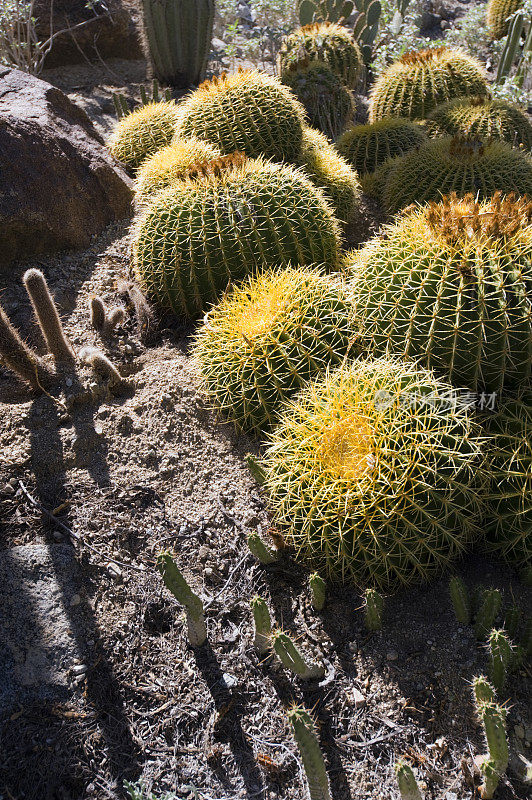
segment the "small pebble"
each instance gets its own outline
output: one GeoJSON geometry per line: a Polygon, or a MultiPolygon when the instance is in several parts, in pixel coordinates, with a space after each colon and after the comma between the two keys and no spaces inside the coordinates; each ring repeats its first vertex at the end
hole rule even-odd
{"type": "Polygon", "coordinates": [[[73,667],[72,670],[75,676],[76,675],[83,675],[87,672],[88,668],[87,665],[83,664],[78,664],[73,667]]]}
{"type": "Polygon", "coordinates": [[[107,571],[110,576],[117,580],[121,580],[122,576],[122,573],[118,565],[113,562],[109,562],[106,566],[107,571]]]}
{"type": "Polygon", "coordinates": [[[355,708],[360,708],[366,705],[366,699],[364,695],[355,687],[353,689],[353,694],[354,704],[355,708]]]}
{"type": "Polygon", "coordinates": [[[69,604],[71,607],[75,607],[79,605],[81,602],[81,598],[79,594],[74,594],[71,599],[69,604]]]}

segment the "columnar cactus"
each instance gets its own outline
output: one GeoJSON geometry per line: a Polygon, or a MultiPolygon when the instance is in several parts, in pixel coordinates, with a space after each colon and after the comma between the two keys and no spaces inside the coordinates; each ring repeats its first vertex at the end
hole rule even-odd
{"type": "Polygon", "coordinates": [[[319,23],[313,23],[304,26],[288,36],[283,42],[279,56],[279,72],[285,75],[291,64],[306,56],[312,61],[325,62],[348,88],[354,88],[359,80],[364,68],[362,53],[351,32],[346,27],[327,21],[319,23]]]}
{"type": "Polygon", "coordinates": [[[457,403],[451,387],[419,366],[390,359],[378,359],[347,364],[320,381],[309,384],[285,410],[271,437],[263,462],[274,519],[285,539],[295,547],[296,557],[326,576],[386,588],[423,581],[454,559],[468,545],[476,531],[480,501],[477,490],[481,474],[481,438],[469,410],[457,403]]]}
{"type": "Polygon", "coordinates": [[[422,798],[417,782],[412,769],[406,760],[402,759],[399,759],[395,766],[395,772],[399,790],[401,796],[401,800],[422,800],[422,798]]]}
{"type": "Polygon", "coordinates": [[[254,270],[287,264],[306,266],[321,264],[330,269],[337,268],[338,225],[323,195],[300,170],[289,166],[234,156],[207,165],[205,175],[190,176],[157,195],[138,220],[133,245],[134,269],[142,288],[161,306],[173,309],[179,316],[194,317],[219,298],[231,281],[240,280],[254,270]]]}
{"type": "Polygon", "coordinates": [[[353,277],[351,287],[357,315],[372,353],[381,355],[389,351],[423,360],[426,365],[447,374],[453,384],[476,391],[498,392],[505,386],[516,386],[528,382],[532,374],[532,299],[525,289],[532,279],[532,204],[526,199],[510,195],[504,198],[498,192],[489,200],[479,203],[470,195],[461,200],[454,195],[407,212],[361,250],[348,255],[347,266],[353,277]]]}
{"type": "Polygon", "coordinates": [[[157,559],[157,567],[167,588],[181,604],[185,607],[189,642],[192,647],[201,647],[206,640],[207,636],[203,610],[203,604],[199,596],[194,593],[190,587],[169,553],[160,553],[157,559]]]}
{"type": "Polygon", "coordinates": [[[427,120],[427,129],[434,135],[458,135],[478,137],[482,139],[502,140],[515,147],[522,146],[528,153],[532,148],[532,125],[525,114],[518,108],[506,101],[484,97],[456,98],[435,108],[427,120]]]}
{"type": "Polygon", "coordinates": [[[494,40],[500,39],[508,33],[509,23],[509,17],[525,5],[523,0],[489,0],[487,10],[486,20],[489,31],[494,40]]]}
{"type": "Polygon", "coordinates": [[[449,585],[449,591],[453,607],[457,621],[461,624],[468,624],[471,619],[471,611],[469,595],[467,588],[461,578],[457,576],[453,576],[450,580],[449,585]]]}
{"type": "Polygon", "coordinates": [[[169,187],[173,182],[186,176],[191,169],[198,163],[211,161],[220,158],[221,152],[207,142],[192,138],[190,139],[176,139],[169,145],[159,150],[152,156],[144,161],[137,173],[135,185],[135,201],[139,206],[147,203],[161,190],[169,187]]]}
{"type": "Polygon", "coordinates": [[[89,305],[91,325],[100,335],[105,336],[111,335],[120,324],[122,324],[125,318],[125,309],[121,306],[115,306],[109,309],[100,296],[91,296],[89,305]]]}
{"type": "Polygon", "coordinates": [[[482,703],[496,703],[496,696],[494,688],[484,676],[478,676],[473,679],[472,686],[474,703],[478,706],[482,703]]]}
{"type": "Polygon", "coordinates": [[[241,151],[251,157],[263,156],[278,161],[295,162],[301,149],[305,111],[290,90],[275,77],[255,71],[240,71],[230,75],[223,74],[204,83],[179,105],[180,113],[177,135],[182,138],[194,137],[208,142],[225,154],[241,151]]]}
{"type": "Polygon", "coordinates": [[[253,615],[255,632],[254,639],[254,645],[260,655],[264,655],[270,651],[271,647],[270,639],[272,626],[271,619],[268,607],[264,599],[257,595],[251,600],[251,606],[253,615]]]}
{"type": "Polygon", "coordinates": [[[34,312],[45,339],[49,351],[57,363],[72,363],[75,358],[73,349],[64,332],[56,306],[49,291],[46,281],[42,272],[36,269],[29,269],[24,275],[23,280],[25,287],[32,304],[34,312]]]}
{"type": "Polygon", "coordinates": [[[488,752],[480,761],[480,770],[483,780],[480,790],[480,795],[483,800],[492,800],[500,779],[507,769],[509,757],[508,745],[506,733],[506,709],[492,702],[480,702],[477,707],[479,718],[483,726],[488,752]]]}
{"type": "Polygon", "coordinates": [[[264,565],[268,565],[277,561],[278,559],[278,553],[270,547],[261,537],[258,533],[253,533],[248,535],[247,542],[249,548],[252,554],[264,565]]]}
{"type": "Polygon", "coordinates": [[[325,371],[329,365],[340,364],[349,352],[356,356],[358,348],[354,318],[341,284],[316,271],[288,269],[259,274],[236,288],[212,309],[197,333],[193,349],[193,359],[206,394],[241,429],[259,431],[273,426],[283,403],[303,387],[307,381],[325,371]]]}
{"type": "Polygon", "coordinates": [[[302,707],[294,706],[288,712],[288,718],[291,724],[296,742],[302,759],[306,777],[308,784],[309,800],[332,800],[324,759],[319,745],[315,723],[309,713],[302,707]]]}
{"type": "Polygon", "coordinates": [[[197,85],[203,78],[209,56],[215,13],[215,0],[142,0],[143,19],[147,42],[154,73],[163,82],[179,88],[186,88],[192,85],[197,85]]]}
{"type": "Polygon", "coordinates": [[[371,124],[357,125],[347,130],[340,138],[337,143],[338,150],[348,163],[361,174],[373,172],[382,164],[389,159],[403,154],[418,147],[426,141],[427,135],[421,126],[406,119],[389,117],[371,124]]]}
{"type": "Polygon", "coordinates": [[[506,683],[508,673],[512,667],[513,657],[513,650],[512,645],[505,631],[496,629],[492,629],[488,637],[488,644],[490,656],[491,668],[491,678],[497,692],[501,693],[506,683]]]}
{"type": "Polygon", "coordinates": [[[499,613],[502,605],[502,595],[498,589],[487,589],[482,592],[480,606],[475,619],[475,635],[478,640],[485,640],[489,632],[492,628],[499,613]]]}
{"type": "Polygon", "coordinates": [[[376,590],[368,588],[364,594],[364,602],[365,626],[368,631],[376,631],[382,629],[382,615],[384,607],[384,602],[382,597],[376,590]]]}
{"type": "Polygon", "coordinates": [[[279,629],[271,632],[271,647],[283,665],[285,667],[303,680],[309,680],[322,678],[325,673],[324,667],[319,664],[307,661],[288,634],[279,629]]]}
{"type": "Polygon", "coordinates": [[[486,80],[479,62],[462,52],[444,47],[425,50],[408,52],[386,69],[377,80],[372,91],[370,105],[370,122],[375,122],[389,116],[397,116],[417,120],[425,119],[437,105],[456,97],[472,95],[486,96],[488,92],[486,80]]]}
{"type": "Polygon", "coordinates": [[[311,593],[311,600],[313,608],[317,611],[323,610],[325,604],[326,594],[326,582],[316,571],[309,576],[309,586],[311,593]]]}
{"type": "Polygon", "coordinates": [[[171,143],[177,128],[177,111],[178,107],[172,100],[155,103],[149,103],[138,108],[118,121],[107,143],[112,155],[133,171],[137,170],[144,160],[171,143]]]}

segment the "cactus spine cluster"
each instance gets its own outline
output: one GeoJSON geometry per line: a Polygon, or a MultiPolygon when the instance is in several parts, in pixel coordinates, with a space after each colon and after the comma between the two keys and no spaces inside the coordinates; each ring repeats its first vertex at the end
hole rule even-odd
{"type": "Polygon", "coordinates": [[[188,632],[188,641],[192,647],[201,647],[206,640],[207,634],[203,611],[203,604],[199,596],[194,593],[190,587],[169,553],[160,553],[157,559],[157,567],[167,588],[181,604],[185,607],[188,632]]]}
{"type": "Polygon", "coordinates": [[[454,576],[450,579],[449,586],[449,591],[453,607],[457,621],[461,624],[468,624],[471,620],[471,612],[469,594],[463,581],[458,576],[454,576]]]}
{"type": "Polygon", "coordinates": [[[473,679],[472,686],[474,703],[478,706],[482,703],[496,703],[496,696],[494,688],[484,676],[478,676],[473,679]]]}
{"type": "Polygon", "coordinates": [[[346,365],[303,390],[286,409],[272,435],[263,461],[274,520],[289,543],[293,544],[298,559],[308,563],[325,576],[386,588],[423,581],[447,564],[466,547],[476,530],[479,507],[478,487],[481,446],[478,429],[467,409],[454,402],[452,389],[423,368],[389,359],[379,359],[346,365]]]}
{"type": "Polygon", "coordinates": [[[418,147],[426,141],[427,137],[423,128],[407,119],[389,117],[371,124],[357,125],[347,130],[340,138],[337,143],[338,150],[348,163],[361,174],[373,172],[387,160],[403,154],[418,147]]]}
{"type": "Polygon", "coordinates": [[[323,666],[312,662],[308,662],[288,634],[279,629],[271,632],[271,645],[274,652],[285,667],[303,680],[311,680],[321,678],[325,673],[323,666]]]}
{"type": "Polygon", "coordinates": [[[502,606],[502,596],[499,590],[495,589],[486,589],[481,593],[480,606],[475,617],[475,634],[477,639],[481,641],[485,640],[493,626],[502,606]]]}
{"type": "Polygon", "coordinates": [[[376,590],[369,588],[364,592],[364,610],[365,626],[368,631],[376,631],[382,629],[382,615],[384,607],[384,602],[382,597],[376,590]]]}
{"type": "Polygon", "coordinates": [[[508,673],[511,668],[514,655],[512,645],[504,630],[493,629],[490,633],[488,639],[488,644],[490,656],[491,670],[491,678],[496,691],[501,693],[505,685],[508,673]]]}
{"type": "Polygon", "coordinates": [[[207,64],[210,49],[215,13],[215,0],[142,0],[143,18],[149,52],[154,72],[159,79],[167,84],[180,88],[196,85],[202,80],[207,64]]]}
{"type": "Polygon", "coordinates": [[[283,403],[304,386],[309,379],[316,377],[330,365],[339,364],[352,349],[355,355],[357,344],[352,308],[346,298],[342,285],[316,271],[288,269],[261,273],[234,289],[210,311],[202,327],[198,330],[193,350],[193,357],[206,394],[241,429],[260,431],[274,424],[283,403]]]}
{"type": "Polygon", "coordinates": [[[313,608],[317,611],[322,611],[325,605],[326,593],[326,582],[316,571],[309,576],[309,586],[311,593],[311,600],[313,608]]]}
{"type": "Polygon", "coordinates": [[[160,305],[172,309],[179,316],[194,317],[220,296],[231,282],[243,278],[251,271],[290,263],[294,266],[321,264],[332,270],[337,265],[338,225],[323,195],[301,171],[287,165],[229,156],[219,167],[215,161],[207,165],[204,175],[188,176],[157,195],[138,220],[133,245],[133,258],[135,273],[143,289],[160,305]]]}
{"type": "Polygon", "coordinates": [[[480,702],[477,706],[478,716],[483,726],[488,752],[480,761],[480,770],[483,780],[480,790],[480,795],[483,800],[492,800],[500,779],[507,769],[509,757],[508,745],[506,733],[506,709],[493,702],[480,702]]]}
{"type": "Polygon", "coordinates": [[[177,128],[177,112],[178,106],[172,101],[163,101],[156,103],[150,103],[141,106],[118,121],[107,143],[112,155],[118,160],[134,171],[138,169],[144,160],[171,143],[177,128]]]}
{"type": "Polygon", "coordinates": [[[272,628],[271,619],[268,607],[264,599],[257,595],[251,600],[251,606],[253,615],[255,632],[254,639],[254,645],[259,654],[264,655],[270,651],[271,647],[270,637],[272,628]]]}
{"type": "Polygon", "coordinates": [[[371,123],[390,116],[397,116],[414,120],[424,120],[437,105],[455,97],[468,96],[487,96],[487,84],[480,63],[460,51],[441,47],[427,50],[408,52],[386,69],[377,80],[372,90],[369,117],[371,123]]]}
{"type": "Polygon", "coordinates": [[[524,6],[523,0],[489,0],[487,8],[486,20],[489,31],[494,40],[500,39],[508,33],[509,25],[509,17],[524,6]]]}
{"type": "Polygon", "coordinates": [[[503,197],[498,192],[489,200],[479,204],[471,195],[462,200],[454,196],[446,197],[441,202],[415,208],[387,227],[385,234],[348,256],[347,265],[353,272],[352,291],[357,315],[373,353],[380,354],[391,351],[401,355],[422,359],[425,364],[447,374],[453,384],[473,390],[500,391],[502,387],[526,383],[532,374],[532,299],[526,289],[532,279],[532,206],[527,198],[503,197]]]}
{"type": "Polygon", "coordinates": [[[327,64],[345,86],[352,89],[356,86],[363,70],[363,58],[360,49],[351,32],[346,27],[327,21],[319,23],[314,23],[304,26],[288,36],[283,42],[279,56],[279,70],[281,74],[286,74],[292,64],[306,57],[311,61],[317,61],[327,64]]]}
{"type": "Polygon", "coordinates": [[[458,135],[478,137],[482,139],[492,139],[505,141],[513,146],[522,146],[528,153],[532,148],[532,126],[527,117],[520,109],[505,101],[483,97],[465,97],[452,100],[436,107],[427,120],[427,128],[431,133],[439,135],[458,135]]]}
{"type": "Polygon", "coordinates": [[[259,561],[262,565],[268,565],[278,560],[278,553],[270,547],[261,537],[258,533],[253,533],[248,536],[247,541],[248,546],[251,552],[259,561]]]}
{"type": "Polygon", "coordinates": [[[263,156],[275,160],[293,163],[297,158],[301,149],[305,111],[289,89],[276,78],[256,71],[240,71],[231,75],[224,74],[204,83],[184,101],[180,105],[178,136],[182,138],[194,137],[208,142],[226,155],[239,151],[251,157],[263,156]]]}
{"type": "Polygon", "coordinates": [[[332,800],[324,759],[320,748],[315,724],[309,713],[302,707],[294,706],[287,713],[302,760],[308,784],[309,800],[332,800]]]}
{"type": "Polygon", "coordinates": [[[399,759],[395,766],[395,772],[399,790],[401,796],[401,800],[422,800],[422,798],[417,782],[412,769],[406,760],[402,759],[399,759]]]}

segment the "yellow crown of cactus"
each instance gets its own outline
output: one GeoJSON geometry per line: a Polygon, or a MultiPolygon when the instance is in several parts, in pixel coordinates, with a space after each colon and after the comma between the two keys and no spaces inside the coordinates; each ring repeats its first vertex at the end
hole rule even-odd
{"type": "Polygon", "coordinates": [[[452,135],[476,136],[484,139],[493,139],[505,141],[514,146],[521,146],[529,152],[532,148],[532,126],[524,113],[511,104],[501,100],[487,98],[470,97],[472,98],[458,98],[436,107],[429,117],[427,123],[429,131],[437,135],[445,134],[452,135]]]}
{"type": "Polygon", "coordinates": [[[297,168],[256,159],[246,159],[242,154],[199,165],[195,174],[175,183],[155,197],[138,220],[133,245],[133,260],[135,272],[142,286],[156,302],[181,316],[192,317],[217,300],[231,282],[243,278],[253,270],[289,264],[306,266],[320,264],[331,270],[337,267],[339,226],[321,191],[297,168]]]}
{"type": "Polygon", "coordinates": [[[304,109],[289,89],[276,78],[257,71],[245,71],[241,70],[231,75],[224,74],[204,83],[181,104],[178,135],[184,138],[195,137],[209,142],[226,155],[238,150],[252,157],[263,156],[274,160],[293,162],[298,157],[302,141],[302,128],[305,116],[304,109]]]}
{"type": "Polygon", "coordinates": [[[487,84],[480,63],[471,57],[458,50],[442,47],[433,49],[406,53],[383,72],[375,83],[371,96],[369,122],[374,122],[389,116],[397,116],[414,120],[423,120],[439,104],[455,97],[471,95],[487,95],[487,84]]]}
{"type": "Polygon", "coordinates": [[[463,199],[451,195],[440,203],[412,209],[359,251],[353,251],[347,258],[347,269],[353,270],[352,293],[357,315],[371,352],[380,355],[389,352],[421,359],[428,366],[443,371],[455,385],[495,392],[507,385],[519,385],[529,381],[532,373],[532,204],[525,198],[503,197],[498,192],[492,199],[479,203],[470,195],[463,199]]]}
{"type": "Polygon", "coordinates": [[[194,347],[195,362],[206,393],[227,416],[243,429],[260,430],[273,424],[283,401],[289,398],[309,380],[324,371],[328,365],[341,363],[356,341],[352,309],[340,284],[316,271],[288,269],[263,273],[251,278],[241,286],[235,289],[210,311],[203,326],[198,331],[194,347]]]}
{"type": "Polygon", "coordinates": [[[532,196],[532,158],[521,151],[513,148],[505,142],[484,140],[456,136],[429,140],[416,149],[391,162],[385,178],[382,193],[383,202],[388,213],[394,213],[416,202],[422,203],[433,200],[439,200],[442,196],[455,192],[462,196],[470,192],[482,199],[491,197],[498,190],[506,193],[515,192],[532,196]]]}
{"type": "Polygon", "coordinates": [[[219,150],[208,143],[194,138],[190,139],[177,139],[144,161],[137,173],[135,187],[135,200],[138,205],[142,205],[146,203],[158,192],[168,187],[176,180],[184,178],[195,164],[219,158],[221,154],[219,150]]]}
{"type": "Polygon", "coordinates": [[[279,56],[279,70],[281,74],[286,74],[291,65],[306,56],[310,61],[318,61],[326,63],[347,88],[354,88],[364,69],[364,63],[361,51],[351,32],[346,27],[326,21],[307,25],[290,34],[283,42],[279,56]]]}
{"type": "Polygon", "coordinates": [[[330,577],[385,589],[426,580],[451,561],[467,547],[476,531],[482,470],[480,432],[467,408],[458,402],[449,385],[435,378],[429,370],[393,359],[379,359],[342,366],[324,379],[310,384],[284,409],[264,457],[265,487],[269,495],[273,516],[286,541],[295,547],[296,558],[330,577]]]}
{"type": "Polygon", "coordinates": [[[496,40],[501,38],[508,33],[509,23],[508,18],[524,5],[523,0],[489,0],[487,9],[486,18],[488,29],[492,37],[496,40]]]}
{"type": "Polygon", "coordinates": [[[387,160],[403,154],[421,145],[428,138],[423,128],[409,120],[393,117],[389,117],[370,124],[358,125],[351,128],[344,133],[337,142],[337,146],[340,153],[359,173],[373,172],[387,160]]]}
{"type": "Polygon", "coordinates": [[[144,160],[171,143],[177,128],[178,106],[172,101],[145,104],[124,117],[117,123],[108,141],[108,146],[113,156],[133,170],[137,170],[144,160]]]}
{"type": "Polygon", "coordinates": [[[360,203],[361,191],[357,174],[328,141],[324,134],[309,127],[304,127],[303,143],[300,157],[298,163],[308,175],[314,184],[322,189],[325,195],[330,202],[338,219],[343,223],[348,223],[353,217],[360,203]]]}

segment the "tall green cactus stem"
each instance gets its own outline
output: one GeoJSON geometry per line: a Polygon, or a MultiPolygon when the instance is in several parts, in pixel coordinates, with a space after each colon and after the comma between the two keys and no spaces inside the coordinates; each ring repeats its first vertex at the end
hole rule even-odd
{"type": "Polygon", "coordinates": [[[522,615],[520,607],[514,604],[506,610],[504,618],[504,629],[512,641],[515,640],[517,635],[522,615]]]}
{"type": "Polygon", "coordinates": [[[279,55],[279,74],[286,74],[292,64],[300,61],[302,57],[306,57],[311,61],[316,61],[327,64],[346,87],[353,89],[357,84],[364,69],[364,64],[361,51],[350,30],[340,25],[325,20],[325,22],[306,25],[289,35],[283,42],[279,55]]]}
{"type": "Polygon", "coordinates": [[[331,800],[329,782],[322,753],[319,745],[315,723],[309,713],[302,707],[294,706],[288,712],[288,718],[291,724],[296,742],[302,759],[308,785],[309,800],[331,800]]]}
{"type": "Polygon", "coordinates": [[[325,605],[326,593],[326,582],[316,571],[309,576],[309,586],[311,593],[311,600],[313,608],[317,611],[322,611],[325,605]]]}
{"type": "Polygon", "coordinates": [[[188,632],[188,641],[192,647],[201,647],[206,640],[207,634],[203,611],[203,604],[199,596],[194,593],[190,587],[169,553],[160,553],[157,559],[157,567],[167,588],[185,608],[188,632]]]}
{"type": "Polygon", "coordinates": [[[497,589],[486,589],[483,593],[479,609],[476,616],[475,625],[475,635],[478,640],[485,640],[489,632],[493,627],[494,623],[501,608],[502,602],[502,597],[501,592],[497,589]]]}
{"type": "Polygon", "coordinates": [[[41,391],[52,383],[54,376],[52,371],[22,339],[0,304],[0,358],[8,369],[13,372],[36,391],[41,391]]]}
{"type": "Polygon", "coordinates": [[[478,706],[482,703],[496,703],[496,698],[495,689],[484,676],[476,676],[473,680],[472,684],[473,696],[476,706],[478,706]]]}
{"type": "Polygon", "coordinates": [[[506,634],[503,630],[493,629],[490,633],[488,639],[488,645],[490,654],[491,668],[491,676],[493,684],[498,692],[501,693],[506,682],[508,673],[512,666],[514,653],[511,642],[506,634]]]}
{"type": "Polygon", "coordinates": [[[162,82],[180,89],[196,85],[203,79],[210,50],[215,11],[215,0],[142,0],[144,24],[149,52],[155,74],[162,82]]]}
{"type": "Polygon", "coordinates": [[[413,771],[408,762],[403,759],[399,759],[395,766],[395,773],[401,797],[401,800],[423,800],[415,777],[413,771]]]}
{"type": "Polygon", "coordinates": [[[382,615],[384,607],[384,602],[382,597],[376,590],[368,588],[364,593],[364,600],[365,626],[368,631],[376,631],[382,629],[382,615]]]}
{"type": "Polygon", "coordinates": [[[261,597],[257,595],[251,600],[251,606],[253,615],[255,632],[254,639],[254,645],[259,654],[264,655],[271,651],[271,645],[270,638],[272,626],[269,610],[265,600],[261,597]]]}
{"type": "Polygon", "coordinates": [[[247,538],[247,543],[250,550],[255,557],[264,565],[268,565],[277,561],[278,560],[278,556],[277,552],[264,542],[258,533],[251,533],[247,538]]]}
{"type": "Polygon", "coordinates": [[[459,623],[464,625],[469,624],[471,617],[471,611],[469,595],[467,588],[459,576],[453,576],[449,582],[449,591],[456,618],[459,623]]]}
{"type": "Polygon", "coordinates": [[[365,64],[369,65],[373,58],[373,47],[378,31],[380,18],[382,10],[381,3],[377,0],[355,0],[355,4],[358,14],[355,20],[354,25],[353,33],[359,44],[365,64]]]}
{"type": "Polygon", "coordinates": [[[309,680],[322,678],[325,673],[324,667],[316,663],[307,662],[289,635],[279,629],[272,631],[271,638],[271,647],[285,668],[286,668],[298,676],[303,680],[309,680]]]}
{"type": "Polygon", "coordinates": [[[40,327],[43,333],[49,351],[57,362],[73,363],[75,358],[74,352],[64,332],[56,306],[53,300],[42,272],[36,269],[29,269],[24,274],[23,281],[31,302],[40,327]]]}
{"type": "Polygon", "coordinates": [[[482,800],[491,800],[497,787],[501,777],[507,769],[509,757],[508,745],[506,733],[506,709],[494,703],[480,703],[477,707],[479,718],[483,726],[488,750],[488,754],[480,761],[480,771],[483,778],[483,782],[480,788],[480,793],[482,800]]]}

